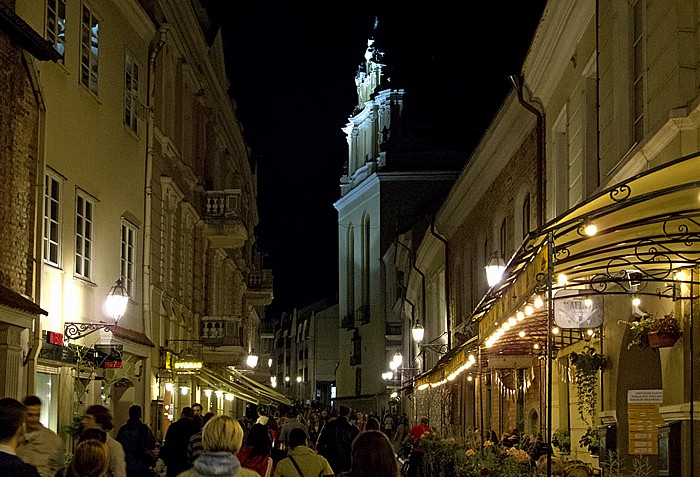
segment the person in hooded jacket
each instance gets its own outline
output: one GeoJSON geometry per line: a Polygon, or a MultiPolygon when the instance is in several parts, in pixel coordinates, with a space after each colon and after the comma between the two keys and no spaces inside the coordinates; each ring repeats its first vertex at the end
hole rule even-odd
{"type": "Polygon", "coordinates": [[[205,451],[195,460],[192,468],[179,474],[179,477],[261,477],[258,473],[250,469],[244,468],[236,456],[242,445],[243,439],[243,430],[237,420],[229,416],[219,415],[212,418],[207,422],[202,430],[202,444],[205,451]]]}

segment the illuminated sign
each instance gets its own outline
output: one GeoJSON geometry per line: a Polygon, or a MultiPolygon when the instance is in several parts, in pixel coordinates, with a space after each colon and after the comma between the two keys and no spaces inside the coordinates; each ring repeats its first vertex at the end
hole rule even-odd
{"type": "Polygon", "coordinates": [[[197,370],[202,368],[203,363],[200,361],[175,361],[174,364],[174,369],[179,370],[197,370]]]}
{"type": "Polygon", "coordinates": [[[554,319],[556,324],[561,328],[569,329],[596,328],[602,325],[603,319],[603,299],[602,295],[592,293],[582,290],[568,290],[564,289],[556,293],[554,301],[554,319]]]}
{"type": "Polygon", "coordinates": [[[95,345],[95,359],[100,368],[107,369],[116,369],[122,367],[122,363],[123,345],[99,345],[95,345]]]}
{"type": "Polygon", "coordinates": [[[59,346],[63,346],[64,343],[63,338],[63,334],[55,332],[47,331],[46,334],[46,341],[47,343],[59,346]]]}

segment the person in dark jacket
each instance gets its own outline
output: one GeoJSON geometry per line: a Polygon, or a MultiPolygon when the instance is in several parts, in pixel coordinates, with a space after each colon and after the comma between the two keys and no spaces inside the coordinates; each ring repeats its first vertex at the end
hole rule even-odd
{"type": "Polygon", "coordinates": [[[166,477],[175,477],[193,466],[187,460],[187,451],[190,438],[200,430],[194,419],[194,413],[192,407],[184,407],[179,420],[170,425],[166,433],[164,444],[161,450],[160,455],[166,466],[166,477]]]}
{"type": "Polygon", "coordinates": [[[352,443],[355,438],[360,432],[358,428],[350,423],[348,419],[350,408],[345,405],[339,405],[339,416],[324,426],[318,438],[317,449],[318,453],[327,459],[332,469],[337,473],[346,472],[350,470],[351,464],[351,453],[352,443]]]}
{"type": "Polygon", "coordinates": [[[25,463],[16,455],[15,451],[19,441],[23,433],[23,424],[26,417],[26,407],[20,402],[11,398],[0,399],[0,475],[4,476],[23,477],[40,477],[36,467],[25,463]]]}
{"type": "Polygon", "coordinates": [[[153,451],[155,448],[155,438],[152,431],[146,424],[141,421],[142,415],[142,408],[138,405],[132,405],[129,409],[129,419],[119,430],[115,439],[122,444],[125,454],[127,477],[147,477],[151,475],[149,468],[155,464],[153,451]]]}

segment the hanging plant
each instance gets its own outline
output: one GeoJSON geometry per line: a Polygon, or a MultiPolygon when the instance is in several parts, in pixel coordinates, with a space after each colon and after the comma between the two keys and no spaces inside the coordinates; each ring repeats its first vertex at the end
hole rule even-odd
{"type": "Polygon", "coordinates": [[[682,335],[681,325],[678,319],[672,313],[658,317],[651,315],[646,315],[627,321],[620,321],[620,323],[628,326],[633,334],[633,338],[627,347],[630,349],[635,346],[643,349],[650,346],[654,348],[672,346],[682,335]]]}
{"type": "Polygon", "coordinates": [[[571,363],[574,368],[574,379],[578,400],[578,411],[582,420],[590,425],[595,414],[596,416],[598,372],[605,369],[606,363],[606,359],[603,355],[596,352],[594,348],[587,345],[581,353],[572,352],[569,357],[571,363]]]}

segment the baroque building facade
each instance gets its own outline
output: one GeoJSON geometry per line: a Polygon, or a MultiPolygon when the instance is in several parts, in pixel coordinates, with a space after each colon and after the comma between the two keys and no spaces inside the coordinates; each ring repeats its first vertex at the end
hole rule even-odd
{"type": "Polygon", "coordinates": [[[429,146],[402,117],[405,91],[388,83],[384,55],[373,39],[369,39],[364,61],[355,78],[358,103],[344,130],[348,144],[347,168],[340,185],[341,198],[333,204],[338,212],[339,302],[340,323],[339,346],[339,363],[336,375],[337,393],[336,401],[370,412],[378,411],[387,407],[389,399],[382,376],[388,362],[400,347],[401,335],[409,331],[401,328],[400,315],[395,312],[401,297],[397,287],[397,269],[390,251],[400,247],[397,243],[398,234],[426,215],[443,200],[464,160],[463,154],[453,151],[439,151],[429,146]]]}
{"type": "MultiPolygon", "coordinates": [[[[47,403],[43,420],[60,433],[86,405],[98,403],[109,406],[117,423],[125,422],[130,404],[141,404],[154,431],[163,433],[184,407],[198,401],[214,411],[241,413],[245,404],[287,399],[239,372],[258,345],[260,317],[272,299],[272,271],[263,267],[260,252],[255,248],[254,229],[258,222],[256,179],[251,167],[251,157],[228,90],[220,29],[199,2],[87,2],[68,0],[25,0],[15,2],[13,13],[46,40],[56,58],[52,64],[27,57],[28,71],[36,70],[35,98],[41,101],[35,117],[38,205],[36,234],[29,241],[36,244],[36,307],[29,311],[44,314],[33,329],[35,334],[36,369],[16,395],[37,394],[47,403]],[[105,310],[105,298],[117,281],[130,297],[125,313],[115,318],[105,310]]],[[[30,288],[17,282],[18,292],[31,299],[30,288]]]]}

